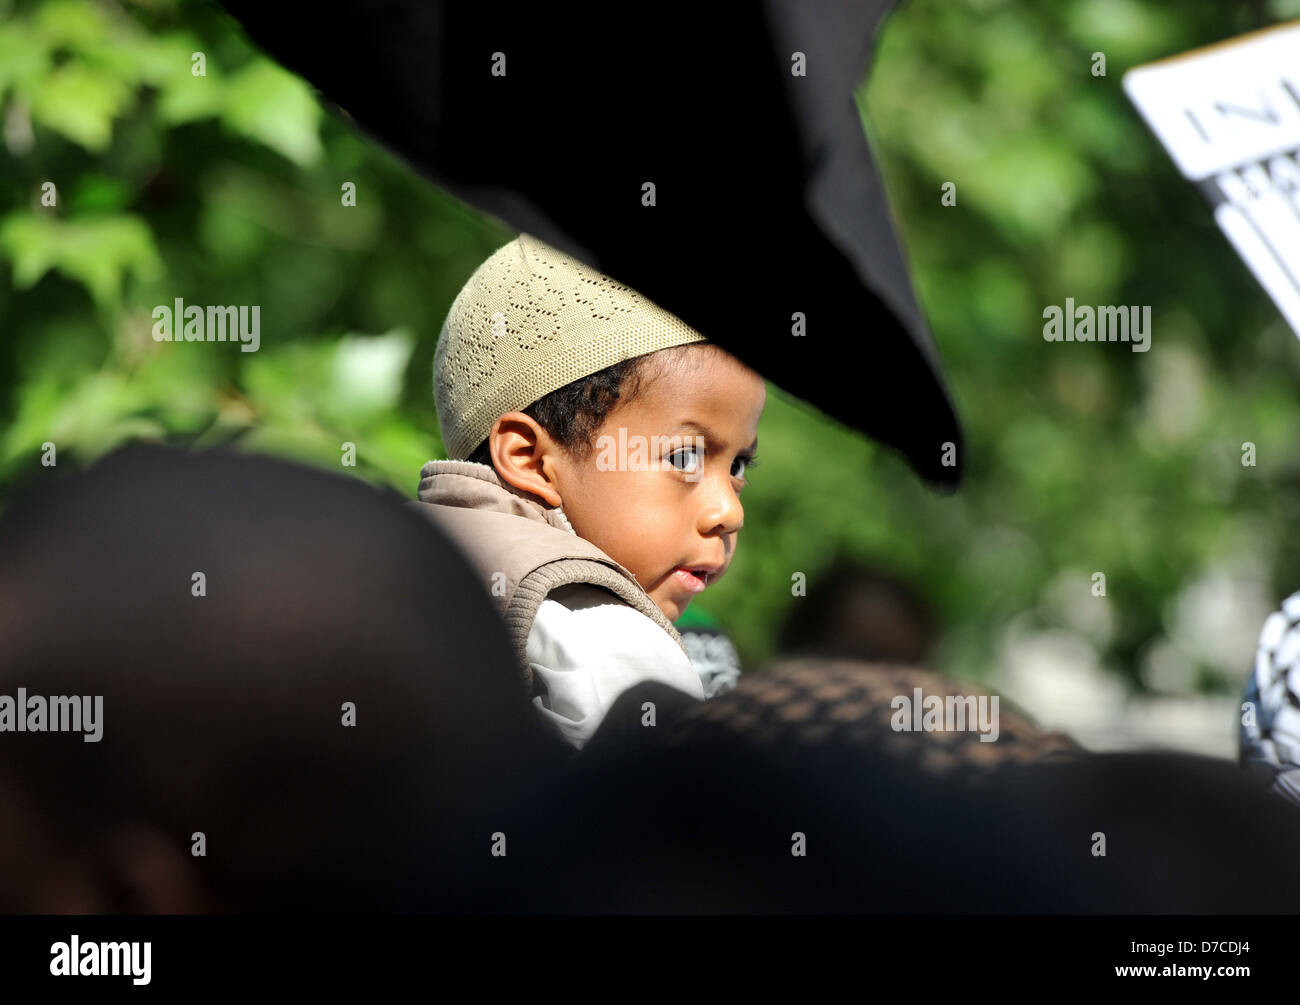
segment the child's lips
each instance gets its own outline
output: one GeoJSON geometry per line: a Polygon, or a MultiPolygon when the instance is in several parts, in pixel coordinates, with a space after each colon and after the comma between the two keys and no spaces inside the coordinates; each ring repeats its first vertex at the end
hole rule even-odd
{"type": "Polygon", "coordinates": [[[706,579],[693,573],[685,568],[677,567],[673,573],[675,581],[684,589],[692,593],[698,593],[704,590],[708,584],[706,579]]]}

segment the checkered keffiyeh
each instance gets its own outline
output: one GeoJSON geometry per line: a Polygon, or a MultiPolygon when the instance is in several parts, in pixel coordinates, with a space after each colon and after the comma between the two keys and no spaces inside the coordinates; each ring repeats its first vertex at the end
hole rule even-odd
{"type": "Polygon", "coordinates": [[[1300,592],[1292,594],[1265,622],[1259,640],[1254,670],[1243,692],[1239,746],[1241,764],[1270,783],[1271,790],[1300,805],[1300,592]]]}

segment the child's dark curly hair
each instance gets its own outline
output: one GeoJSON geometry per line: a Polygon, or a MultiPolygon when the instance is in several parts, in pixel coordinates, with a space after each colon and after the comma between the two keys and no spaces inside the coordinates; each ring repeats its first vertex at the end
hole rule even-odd
{"type": "MultiPolygon", "coordinates": [[[[572,456],[585,461],[595,448],[594,435],[618,403],[640,392],[650,359],[655,356],[662,366],[680,362],[681,351],[712,345],[705,343],[697,343],[657,351],[621,362],[557,389],[521,411],[535,420],[572,456]]],[[[486,437],[466,459],[492,466],[486,437]]]]}

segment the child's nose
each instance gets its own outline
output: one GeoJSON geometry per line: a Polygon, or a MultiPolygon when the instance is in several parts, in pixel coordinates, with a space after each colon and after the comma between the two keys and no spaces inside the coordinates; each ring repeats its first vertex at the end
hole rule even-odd
{"type": "Polygon", "coordinates": [[[708,500],[701,512],[701,532],[705,534],[716,533],[733,533],[743,527],[744,513],[738,494],[732,487],[729,478],[725,484],[717,484],[715,490],[709,495],[708,500]]]}

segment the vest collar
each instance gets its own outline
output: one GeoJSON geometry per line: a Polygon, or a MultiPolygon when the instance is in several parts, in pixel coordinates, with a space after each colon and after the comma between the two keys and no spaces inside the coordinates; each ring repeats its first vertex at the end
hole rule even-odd
{"type": "Polygon", "coordinates": [[[577,536],[561,507],[549,506],[531,494],[518,490],[501,479],[493,466],[464,460],[431,460],[422,467],[418,498],[422,503],[503,512],[544,523],[577,536]]]}

